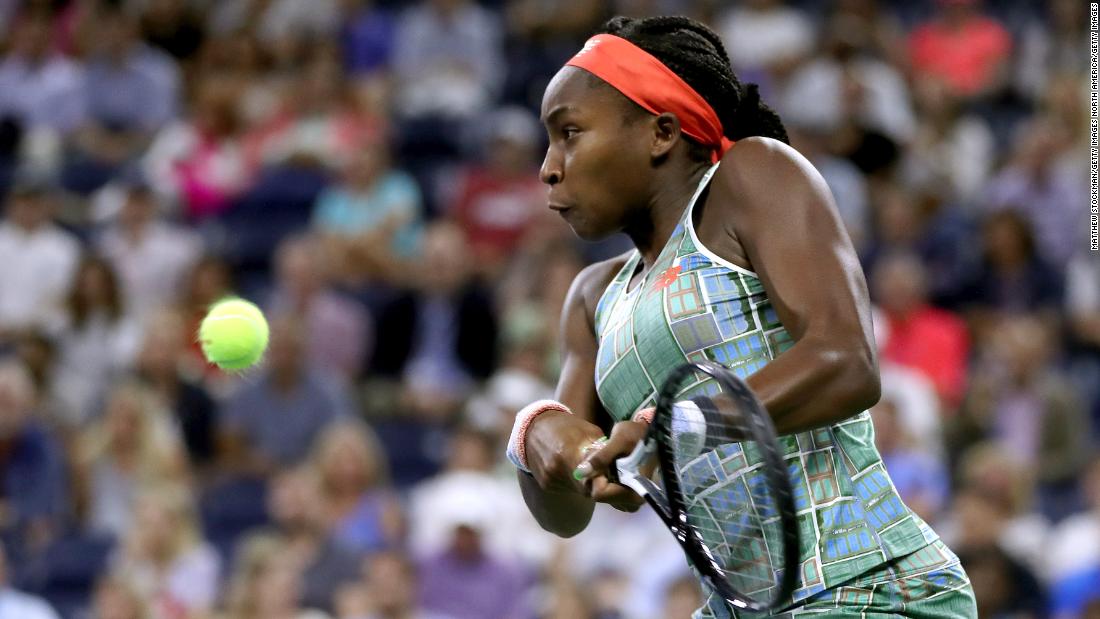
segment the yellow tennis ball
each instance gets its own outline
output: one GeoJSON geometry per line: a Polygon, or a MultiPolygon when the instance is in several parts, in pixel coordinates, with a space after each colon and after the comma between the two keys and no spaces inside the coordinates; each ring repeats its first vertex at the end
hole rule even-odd
{"type": "Polygon", "coordinates": [[[223,370],[234,371],[244,370],[254,365],[261,359],[269,341],[269,328],[266,320],[259,308],[251,302],[237,298],[228,298],[214,304],[202,322],[199,329],[199,340],[206,359],[223,370]]]}

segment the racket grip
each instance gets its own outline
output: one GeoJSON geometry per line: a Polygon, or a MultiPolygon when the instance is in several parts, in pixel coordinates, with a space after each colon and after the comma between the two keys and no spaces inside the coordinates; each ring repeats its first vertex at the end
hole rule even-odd
{"type": "Polygon", "coordinates": [[[586,460],[579,465],[574,469],[573,474],[574,479],[581,481],[591,472],[591,467],[587,464],[587,457],[590,452],[600,449],[607,443],[609,437],[602,437],[582,448],[582,455],[585,456],[586,460]]]}

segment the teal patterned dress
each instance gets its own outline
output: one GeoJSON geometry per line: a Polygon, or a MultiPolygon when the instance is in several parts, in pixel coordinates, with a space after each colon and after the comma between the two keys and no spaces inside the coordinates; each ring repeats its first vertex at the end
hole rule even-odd
{"type": "MultiPolygon", "coordinates": [[[[956,558],[929,527],[903,504],[876,449],[870,415],[866,412],[825,428],[780,437],[793,484],[801,535],[800,582],[791,608],[776,616],[824,613],[828,616],[851,616],[878,611],[909,616],[975,616],[969,583],[956,558]]],[[[599,298],[595,318],[599,345],[595,380],[601,403],[616,421],[629,419],[634,412],[653,405],[657,390],[669,373],[685,361],[715,361],[745,378],[794,345],[756,275],[717,256],[700,243],[692,224],[692,208],[718,166],[708,171],[650,272],[630,290],[628,286],[642,259],[636,250],[599,298]]],[[[753,486],[744,476],[684,474],[685,483],[753,486]]],[[[695,617],[737,617],[737,612],[713,595],[695,617]]],[[[685,388],[684,397],[707,389],[705,382],[685,388]]],[[[727,463],[726,471],[741,470],[727,463]]]]}

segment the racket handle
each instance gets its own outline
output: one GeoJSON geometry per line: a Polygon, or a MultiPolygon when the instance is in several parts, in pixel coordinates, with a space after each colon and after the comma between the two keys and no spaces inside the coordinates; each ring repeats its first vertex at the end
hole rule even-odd
{"type": "MultiPolygon", "coordinates": [[[[607,442],[609,438],[605,436],[597,439],[582,449],[582,455],[586,456],[591,452],[602,448],[607,442]]],[[[585,466],[587,461],[580,464],[573,472],[573,477],[578,481],[583,480],[591,470],[591,466],[585,466]]]]}

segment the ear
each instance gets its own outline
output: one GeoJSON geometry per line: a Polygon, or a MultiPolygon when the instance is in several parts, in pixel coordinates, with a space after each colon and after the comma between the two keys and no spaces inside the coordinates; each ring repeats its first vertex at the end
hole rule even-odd
{"type": "Polygon", "coordinates": [[[674,114],[666,112],[652,118],[653,135],[651,145],[651,157],[656,160],[666,158],[673,148],[680,140],[682,134],[680,122],[674,114]]]}

